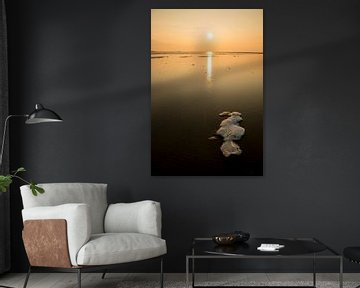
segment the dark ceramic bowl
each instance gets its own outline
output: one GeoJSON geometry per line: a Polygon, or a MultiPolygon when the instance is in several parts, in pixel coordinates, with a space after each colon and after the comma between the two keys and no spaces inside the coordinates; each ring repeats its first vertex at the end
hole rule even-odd
{"type": "Polygon", "coordinates": [[[250,239],[250,234],[246,232],[240,231],[235,231],[233,232],[227,233],[223,233],[213,236],[212,239],[216,244],[221,245],[231,245],[237,243],[243,243],[250,239]]]}
{"type": "Polygon", "coordinates": [[[212,239],[216,244],[221,245],[231,245],[235,243],[236,243],[237,239],[237,235],[235,234],[221,234],[219,235],[213,236],[212,239]]]}

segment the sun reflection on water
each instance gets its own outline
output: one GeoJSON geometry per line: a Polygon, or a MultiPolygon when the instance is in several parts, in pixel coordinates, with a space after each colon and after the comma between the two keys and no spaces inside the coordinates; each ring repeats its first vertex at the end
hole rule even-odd
{"type": "Polygon", "coordinates": [[[213,52],[209,51],[208,53],[207,51],[207,81],[210,82],[212,81],[212,64],[213,52]]]}

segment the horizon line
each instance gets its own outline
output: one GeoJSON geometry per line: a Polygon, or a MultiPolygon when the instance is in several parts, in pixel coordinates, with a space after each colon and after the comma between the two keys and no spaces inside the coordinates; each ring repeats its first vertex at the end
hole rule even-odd
{"type": "Polygon", "coordinates": [[[171,53],[176,54],[174,53],[181,54],[198,54],[211,52],[214,53],[239,53],[258,54],[263,54],[263,51],[187,51],[175,50],[167,51],[155,50],[151,50],[151,54],[169,54],[171,53]]]}

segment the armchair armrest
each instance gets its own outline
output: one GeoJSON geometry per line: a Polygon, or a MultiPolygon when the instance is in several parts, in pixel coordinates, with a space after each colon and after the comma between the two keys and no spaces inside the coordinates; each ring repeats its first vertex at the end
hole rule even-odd
{"type": "MultiPolygon", "coordinates": [[[[65,205],[35,207],[22,210],[23,221],[31,220],[62,219],[66,220],[66,228],[69,254],[72,266],[77,266],[76,257],[79,250],[89,240],[91,233],[91,225],[89,209],[88,205],[84,204],[63,204],[65,205]]],[[[34,241],[38,241],[42,238],[38,234],[34,241]]],[[[50,243],[43,243],[48,245],[50,243]]]]}
{"type": "Polygon", "coordinates": [[[109,205],[108,209],[106,213],[105,218],[104,228],[106,233],[119,233],[123,232],[132,233],[140,233],[153,235],[161,238],[161,210],[160,203],[154,201],[146,200],[138,202],[130,203],[125,203],[113,204],[109,205]]]}

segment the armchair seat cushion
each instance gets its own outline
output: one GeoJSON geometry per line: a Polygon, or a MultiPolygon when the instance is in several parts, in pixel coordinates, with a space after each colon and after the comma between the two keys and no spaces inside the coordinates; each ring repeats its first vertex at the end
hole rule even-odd
{"type": "Polygon", "coordinates": [[[148,259],[166,254],[166,241],[158,237],[146,234],[136,233],[105,233],[101,234],[95,234],[91,236],[89,241],[79,250],[77,257],[77,265],[103,265],[123,263],[148,259]]]}

